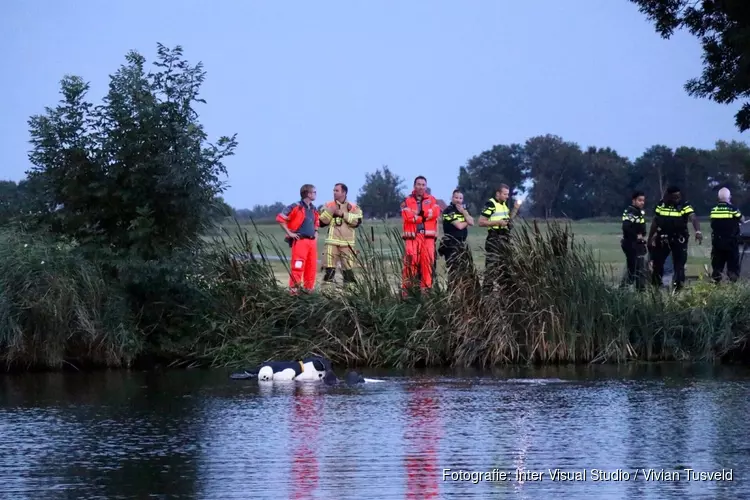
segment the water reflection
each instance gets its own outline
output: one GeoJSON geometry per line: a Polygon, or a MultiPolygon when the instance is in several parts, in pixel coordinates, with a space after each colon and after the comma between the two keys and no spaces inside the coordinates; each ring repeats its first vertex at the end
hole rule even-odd
{"type": "Polygon", "coordinates": [[[290,452],[292,456],[292,492],[290,497],[296,500],[314,498],[318,486],[319,472],[318,454],[320,454],[322,448],[318,440],[320,422],[325,419],[324,408],[324,399],[320,395],[320,385],[316,383],[296,384],[293,402],[293,418],[289,420],[290,434],[290,452]]]}
{"type": "Polygon", "coordinates": [[[405,447],[405,464],[407,484],[406,498],[410,499],[431,498],[437,498],[440,490],[440,483],[442,476],[442,471],[438,466],[438,453],[441,435],[440,420],[440,407],[438,391],[433,382],[407,386],[407,406],[406,410],[407,418],[404,435],[405,447]]]}
{"type": "Polygon", "coordinates": [[[536,372],[517,369],[497,372],[497,376],[390,378],[383,384],[332,388],[311,384],[259,384],[255,381],[228,381],[225,373],[205,371],[152,374],[125,372],[0,376],[0,498],[336,498],[486,498],[497,495],[518,498],[741,498],[750,496],[750,487],[742,477],[750,465],[746,418],[750,409],[750,374],[740,368],[674,371],[659,366],[640,371],[632,367],[600,372],[587,368],[541,370],[547,379],[526,379],[536,372]],[[606,471],[646,469],[671,471],[687,467],[703,472],[733,468],[732,482],[640,480],[632,481],[553,481],[548,478],[548,468],[569,472],[597,469],[606,471]],[[510,472],[510,481],[443,481],[443,468],[481,473],[510,472]],[[544,480],[515,477],[515,469],[544,474],[544,480]]]}

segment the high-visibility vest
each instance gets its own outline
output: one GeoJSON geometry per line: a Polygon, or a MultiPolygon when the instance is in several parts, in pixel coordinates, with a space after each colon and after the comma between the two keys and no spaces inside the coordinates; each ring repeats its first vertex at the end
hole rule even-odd
{"type": "MultiPolygon", "coordinates": [[[[488,202],[491,206],[491,208],[487,208],[481,213],[491,222],[506,220],[510,220],[510,212],[505,202],[497,201],[493,196],[488,202]]],[[[510,231],[508,226],[503,227],[499,226],[490,226],[487,231],[510,231]]]]}

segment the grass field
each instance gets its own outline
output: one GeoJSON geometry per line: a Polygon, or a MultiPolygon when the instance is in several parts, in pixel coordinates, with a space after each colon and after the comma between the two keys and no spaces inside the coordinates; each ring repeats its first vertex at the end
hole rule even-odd
{"type": "MultiPolygon", "coordinates": [[[[624,270],[624,256],[620,247],[621,227],[620,222],[587,221],[563,221],[570,225],[575,238],[583,241],[593,252],[595,257],[602,265],[604,274],[613,281],[619,280],[624,270]]],[[[265,253],[275,259],[271,263],[279,282],[286,283],[288,279],[288,268],[289,248],[283,240],[283,233],[278,224],[272,222],[250,223],[239,225],[233,221],[226,223],[223,227],[224,236],[231,236],[239,231],[246,233],[249,238],[264,247],[265,253]]],[[[396,245],[400,245],[397,234],[400,229],[400,220],[394,219],[387,221],[366,221],[358,231],[358,248],[366,246],[385,257],[397,254],[396,245]],[[363,242],[364,237],[369,241],[363,242]]],[[[699,245],[691,238],[687,268],[687,276],[698,276],[706,272],[706,268],[710,263],[710,236],[708,240],[699,245]]],[[[475,227],[469,229],[469,241],[477,267],[480,271],[484,265],[484,240],[486,236],[486,229],[475,227]]],[[[323,258],[324,236],[318,240],[319,259],[323,258]]],[[[444,275],[444,259],[438,259],[438,274],[444,275]]],[[[517,224],[533,224],[532,219],[520,220],[517,224]]],[[[544,232],[546,222],[537,220],[540,227],[544,232]]],[[[339,272],[336,279],[340,280],[339,272]]]]}

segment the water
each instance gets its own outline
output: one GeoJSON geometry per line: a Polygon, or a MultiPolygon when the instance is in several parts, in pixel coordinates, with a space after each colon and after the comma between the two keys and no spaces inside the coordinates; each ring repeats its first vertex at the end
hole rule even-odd
{"type": "Polygon", "coordinates": [[[750,413],[750,372],[740,368],[684,368],[657,366],[645,370],[630,368],[507,370],[488,375],[408,374],[366,373],[388,379],[386,383],[333,388],[311,385],[260,387],[255,380],[231,381],[223,371],[184,371],[152,373],[118,371],[89,374],[0,375],[0,498],[18,499],[171,498],[314,498],[337,499],[386,498],[575,498],[741,498],[749,495],[750,447],[747,418],[750,413]],[[685,467],[700,472],[732,470],[732,481],[687,481],[685,467]],[[496,481],[453,481],[443,470],[491,473],[496,481]],[[646,480],[641,469],[682,470],[680,481],[646,480]],[[547,469],[587,473],[586,481],[552,481],[547,469]],[[621,476],[629,472],[631,480],[594,480],[594,468],[621,476]],[[516,477],[516,469],[528,473],[523,481],[516,477]],[[540,481],[528,475],[535,472],[543,473],[540,481]]]}

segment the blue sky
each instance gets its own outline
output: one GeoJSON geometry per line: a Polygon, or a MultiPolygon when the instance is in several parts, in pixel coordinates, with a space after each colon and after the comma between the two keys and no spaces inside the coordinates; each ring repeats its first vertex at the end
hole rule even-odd
{"type": "Polygon", "coordinates": [[[208,75],[202,93],[209,103],[198,110],[211,138],[238,132],[239,150],[229,161],[227,201],[236,208],[296,199],[302,183],[312,182],[319,187],[319,197],[328,198],[334,182],[346,182],[354,199],[367,173],[386,164],[410,184],[415,175],[426,175],[435,195],[447,198],[455,185],[459,165],[494,144],[521,142],[534,135],[552,133],[585,146],[609,146],[633,159],[651,145],[711,147],[715,141],[745,138],[733,127],[735,108],[689,97],[682,88],[685,81],[701,72],[701,53],[697,41],[686,33],[664,41],[628,0],[444,0],[198,1],[5,0],[0,8],[0,51],[5,76],[0,83],[5,102],[0,119],[0,149],[3,153],[0,178],[20,180],[29,166],[27,118],[58,101],[59,80],[66,73],[79,75],[92,83],[91,97],[98,101],[106,90],[109,75],[123,62],[127,51],[134,48],[153,61],[157,42],[183,46],[188,60],[204,62],[208,75]]]}

